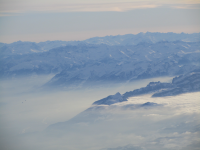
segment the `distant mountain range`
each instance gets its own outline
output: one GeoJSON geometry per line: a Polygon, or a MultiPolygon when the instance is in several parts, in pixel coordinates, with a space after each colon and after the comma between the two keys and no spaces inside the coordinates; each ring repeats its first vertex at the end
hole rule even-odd
{"type": "Polygon", "coordinates": [[[37,43],[31,42],[23,42],[19,41],[10,44],[0,43],[0,76],[9,78],[10,77],[37,74],[48,74],[52,73],[57,74],[44,86],[59,87],[82,86],[113,82],[125,82],[139,79],[163,76],[171,76],[185,74],[199,69],[200,61],[200,43],[199,41],[200,33],[188,34],[183,33],[179,34],[173,33],[152,33],[149,32],[145,33],[140,33],[136,35],[131,34],[114,36],[98,37],[93,38],[83,41],[50,41],[37,43]]]}
{"type": "Polygon", "coordinates": [[[65,46],[70,45],[91,44],[99,45],[102,44],[111,45],[109,46],[116,45],[136,45],[140,43],[156,43],[162,41],[167,41],[171,42],[175,41],[192,42],[199,42],[200,40],[200,33],[187,34],[185,33],[177,34],[172,32],[166,33],[161,33],[157,32],[153,33],[149,32],[144,33],[140,33],[135,35],[133,34],[119,35],[115,36],[95,37],[82,41],[49,41],[36,43],[34,42],[27,42],[29,41],[24,42],[20,41],[14,42],[10,44],[2,43],[0,43],[0,50],[1,54],[5,55],[9,55],[20,54],[18,55],[34,53],[43,52],[49,51],[51,49],[65,46]]]}
{"type": "Polygon", "coordinates": [[[83,42],[85,42],[89,44],[98,44],[117,45],[136,45],[142,42],[147,43],[156,43],[162,41],[167,41],[171,42],[175,41],[192,42],[196,42],[200,41],[200,33],[186,34],[185,33],[177,34],[172,32],[164,33],[155,32],[155,33],[148,32],[144,33],[141,32],[141,33],[135,35],[133,34],[120,35],[114,36],[96,37],[88,39],[83,42]]]}

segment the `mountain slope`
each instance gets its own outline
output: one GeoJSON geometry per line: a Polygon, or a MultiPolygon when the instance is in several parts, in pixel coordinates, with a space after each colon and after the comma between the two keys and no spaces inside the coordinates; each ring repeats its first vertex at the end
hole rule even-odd
{"type": "Polygon", "coordinates": [[[49,86],[58,86],[63,87],[67,85],[77,85],[75,86],[83,85],[87,85],[103,83],[131,81],[131,80],[148,78],[162,76],[172,76],[187,73],[199,68],[200,57],[199,44],[197,43],[175,42],[161,42],[153,44],[143,43],[133,46],[114,46],[102,45],[96,46],[75,47],[72,50],[67,47],[63,48],[63,52],[69,50],[69,53],[70,57],[75,59],[70,59],[71,62],[70,66],[66,68],[56,75],[53,79],[46,84],[49,86]],[[74,53],[78,51],[78,53],[74,53]]]}
{"type": "Polygon", "coordinates": [[[200,45],[198,41],[199,33],[194,34],[156,33],[151,33],[142,33],[135,35],[116,36],[114,39],[114,43],[120,39],[125,42],[128,39],[136,44],[131,43],[127,44],[119,43],[115,45],[111,44],[107,45],[106,40],[113,37],[103,37],[103,44],[98,43],[99,39],[95,38],[97,42],[79,41],[66,42],[62,41],[50,41],[38,43],[30,42],[17,42],[9,44],[1,44],[0,53],[0,77],[8,77],[29,75],[36,74],[51,74],[49,73],[57,74],[45,85],[48,86],[60,87],[81,86],[114,82],[126,82],[134,80],[162,76],[171,76],[183,74],[199,69],[200,59],[200,45]],[[182,41],[172,41],[177,39],[182,41]],[[136,43],[138,39],[140,43],[136,43]],[[144,39],[151,39],[149,41],[144,39]],[[89,43],[96,43],[94,44],[87,44],[89,43]],[[164,40],[170,40],[168,41],[162,41],[164,40]]]}

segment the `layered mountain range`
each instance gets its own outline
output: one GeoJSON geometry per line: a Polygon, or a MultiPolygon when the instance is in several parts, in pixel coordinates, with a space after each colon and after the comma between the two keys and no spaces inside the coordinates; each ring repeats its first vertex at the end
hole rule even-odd
{"type": "Polygon", "coordinates": [[[55,48],[69,45],[90,44],[96,44],[94,45],[104,44],[112,46],[113,45],[136,45],[142,42],[149,43],[156,43],[162,41],[167,41],[171,42],[173,41],[194,42],[199,42],[200,40],[200,33],[186,34],[185,33],[177,34],[172,32],[166,33],[160,33],[158,32],[154,33],[148,32],[144,33],[140,33],[135,35],[133,34],[119,35],[115,36],[95,37],[81,41],[49,41],[36,43],[34,42],[23,42],[21,41],[15,42],[8,44],[4,43],[0,43],[0,50],[1,54],[7,55],[20,54],[20,55],[25,54],[35,53],[48,51],[51,49],[55,48]]]}
{"type": "Polygon", "coordinates": [[[17,42],[9,44],[1,43],[0,52],[1,53],[0,58],[0,77],[8,77],[29,75],[36,74],[49,74],[51,73],[56,74],[45,86],[61,87],[65,87],[96,84],[115,82],[125,82],[139,79],[163,76],[171,76],[185,74],[199,69],[200,59],[200,54],[199,33],[192,34],[158,33],[152,33],[148,32],[146,33],[140,33],[136,35],[124,35],[100,37],[93,38],[83,41],[71,41],[67,42],[63,41],[50,41],[38,43],[28,42],[17,42]]]}
{"type": "MultiPolygon", "coordinates": [[[[77,144],[82,149],[87,149],[88,145],[97,149],[103,148],[106,143],[108,148],[111,141],[115,141],[120,144],[117,149],[147,149],[152,146],[150,149],[172,149],[164,147],[167,140],[173,146],[175,142],[189,150],[186,146],[197,139],[199,128],[199,115],[198,100],[200,88],[200,33],[191,34],[161,33],[151,33],[147,33],[100,37],[93,38],[82,41],[48,41],[39,43],[18,41],[10,44],[0,43],[0,79],[6,78],[17,77],[36,75],[41,75],[54,74],[53,78],[48,81],[42,88],[37,86],[31,89],[37,89],[36,93],[45,87],[62,88],[81,87],[104,84],[112,85],[117,82],[129,82],[140,79],[165,76],[172,76],[174,77],[171,83],[156,82],[150,82],[147,86],[124,93],[117,93],[95,101],[85,110],[68,120],[65,118],[65,114],[60,109],[67,109],[72,106],[63,106],[66,104],[70,104],[73,98],[61,95],[64,100],[59,102],[64,102],[66,98],[70,103],[62,103],[62,108],[56,104],[60,94],[52,97],[52,101],[45,102],[45,108],[47,103],[51,103],[56,105],[48,109],[56,115],[57,110],[62,113],[64,118],[55,120],[50,122],[45,118],[51,118],[51,114],[46,113],[39,123],[49,125],[45,131],[35,138],[34,143],[51,143],[58,141],[55,145],[66,145],[67,149],[76,149],[77,144]],[[43,141],[44,137],[52,140],[48,141],[43,141]],[[126,145],[133,142],[133,146],[126,145]],[[157,148],[160,143],[162,148],[157,148]],[[123,139],[124,143],[119,140],[123,139]],[[65,122],[57,122],[61,120],[65,122]],[[193,139],[188,141],[187,139],[193,139]]],[[[28,109],[22,110],[27,106],[23,102],[22,107],[16,106],[20,108],[20,113],[27,112],[28,109]]],[[[27,132],[21,136],[25,137],[30,133],[27,132]]],[[[173,149],[181,149],[175,145],[173,149]]],[[[38,97],[38,104],[42,102],[38,97]]],[[[23,129],[23,133],[30,128],[23,129]]],[[[29,134],[34,136],[38,133],[34,133],[29,134]]],[[[89,90],[89,96],[93,90],[89,90]]],[[[40,108],[44,113],[44,107],[40,108]]],[[[101,90],[101,88],[95,88],[94,89],[101,90]]],[[[34,102],[36,98],[31,98],[34,102]]],[[[49,95],[49,88],[47,90],[49,95]]],[[[139,82],[133,82],[132,84],[139,82]]],[[[48,94],[44,92],[44,95],[48,94]]]]}

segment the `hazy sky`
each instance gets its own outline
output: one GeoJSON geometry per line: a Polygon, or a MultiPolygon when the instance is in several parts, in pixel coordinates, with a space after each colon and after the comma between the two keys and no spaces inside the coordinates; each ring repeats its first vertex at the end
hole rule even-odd
{"type": "Polygon", "coordinates": [[[162,0],[83,0],[33,0],[0,0],[0,42],[4,42],[8,43],[20,40],[25,41],[35,41],[37,42],[49,40],[81,40],[96,36],[100,36],[124,34],[132,33],[135,34],[141,32],[178,32],[176,33],[184,32],[189,33],[200,32],[200,0],[170,0],[166,1],[162,0]]]}

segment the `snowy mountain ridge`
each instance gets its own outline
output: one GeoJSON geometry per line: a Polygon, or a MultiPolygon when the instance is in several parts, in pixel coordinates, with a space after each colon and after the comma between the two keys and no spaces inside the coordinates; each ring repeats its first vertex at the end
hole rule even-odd
{"type": "Polygon", "coordinates": [[[62,48],[63,52],[68,49],[70,51],[68,56],[71,55],[70,58],[75,58],[70,60],[67,56],[68,61],[71,61],[70,65],[62,70],[62,71],[53,77],[51,81],[46,84],[49,85],[62,87],[65,87],[65,85],[89,85],[97,83],[112,82],[122,82],[131,81],[137,79],[141,79],[162,76],[172,76],[187,73],[199,69],[199,60],[200,54],[199,47],[199,43],[173,42],[161,42],[153,44],[144,43],[133,46],[114,46],[102,45],[96,46],[74,47],[70,50],[70,48],[62,48]],[[77,51],[76,56],[72,54],[77,51]]]}
{"type": "Polygon", "coordinates": [[[0,52],[6,55],[20,54],[19,55],[34,53],[49,51],[51,49],[65,46],[70,45],[91,44],[95,44],[100,45],[98,44],[115,45],[136,45],[140,43],[156,43],[162,41],[167,41],[171,42],[175,41],[192,42],[199,42],[200,40],[200,33],[195,33],[191,34],[181,33],[179,34],[171,32],[166,33],[152,32],[145,32],[147,33],[140,32],[142,33],[134,34],[118,35],[114,36],[96,37],[91,38],[81,41],[58,41],[60,40],[54,41],[50,41],[35,43],[37,42],[32,42],[24,41],[26,42],[19,41],[8,44],[4,43],[0,43],[0,52]]]}
{"type": "Polygon", "coordinates": [[[105,118],[109,120],[110,114],[108,114],[119,109],[122,110],[127,110],[148,109],[159,108],[163,107],[162,101],[160,105],[159,103],[151,102],[148,101],[144,103],[135,104],[129,101],[129,98],[132,98],[136,96],[139,96],[147,94],[152,94],[152,97],[158,97],[173,96],[185,93],[192,92],[196,92],[200,91],[200,72],[193,72],[188,74],[175,77],[171,83],[151,82],[145,87],[121,94],[119,92],[114,95],[110,95],[107,97],[94,102],[89,108],[82,112],[77,115],[71,119],[67,121],[54,124],[50,125],[47,129],[49,130],[53,129],[60,130],[71,128],[76,124],[80,124],[94,123],[105,119],[105,118]]]}
{"type": "Polygon", "coordinates": [[[99,38],[87,39],[91,42],[81,41],[68,42],[60,41],[50,41],[38,43],[28,42],[16,42],[11,44],[3,45],[1,43],[0,54],[0,77],[11,77],[38,74],[49,74],[51,73],[56,74],[45,86],[63,87],[67,88],[71,86],[75,87],[112,82],[128,82],[133,80],[140,79],[163,76],[171,76],[183,74],[194,71],[199,69],[200,59],[200,46],[198,38],[200,33],[191,34],[159,33],[150,33],[148,32],[135,35],[116,36],[102,37],[106,41],[110,39],[125,41],[128,39],[133,42],[137,43],[135,46],[134,43],[110,45],[98,43],[99,38]],[[143,39],[155,39],[150,42],[143,39]],[[163,41],[164,37],[171,41],[163,41]],[[172,41],[177,39],[183,41],[172,41]],[[140,39],[140,43],[136,42],[140,39]],[[193,41],[191,42],[183,42],[186,41],[193,41]]]}
{"type": "Polygon", "coordinates": [[[155,33],[147,32],[145,33],[141,32],[135,35],[133,34],[120,35],[114,36],[96,37],[85,40],[86,43],[93,44],[98,44],[117,45],[136,45],[142,42],[149,43],[156,43],[162,41],[167,41],[171,42],[174,41],[193,42],[198,42],[200,39],[200,35],[199,33],[187,34],[184,33],[178,34],[171,32],[165,33],[153,32],[155,33]]]}
{"type": "Polygon", "coordinates": [[[185,93],[192,92],[196,92],[200,91],[200,72],[193,72],[185,75],[181,75],[174,78],[173,77],[172,83],[161,83],[160,81],[156,82],[151,82],[145,87],[139,88],[141,89],[136,89],[132,91],[127,92],[121,95],[119,92],[114,95],[111,95],[107,97],[100,100],[94,102],[93,105],[111,105],[117,103],[124,102],[128,100],[128,98],[132,97],[146,94],[153,93],[152,97],[156,97],[173,96],[185,93]]]}

